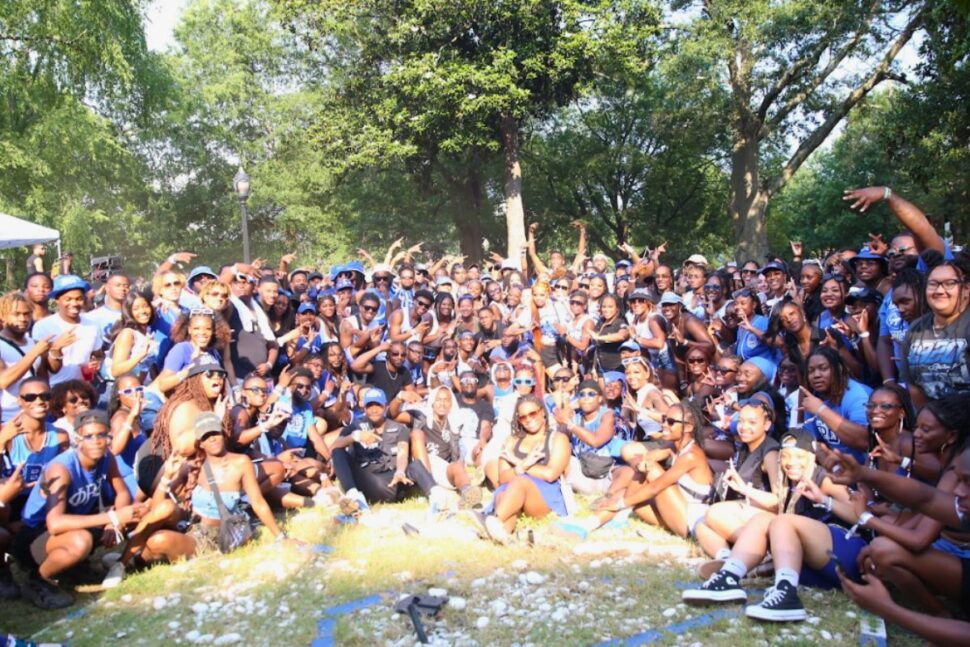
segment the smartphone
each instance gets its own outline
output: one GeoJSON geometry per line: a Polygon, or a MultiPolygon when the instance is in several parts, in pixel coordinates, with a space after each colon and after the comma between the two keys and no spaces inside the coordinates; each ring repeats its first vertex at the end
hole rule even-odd
{"type": "Polygon", "coordinates": [[[831,550],[826,550],[827,554],[831,561],[835,563],[837,569],[841,571],[843,575],[847,577],[852,581],[858,584],[866,584],[859,576],[854,576],[850,575],[850,571],[847,570],[837,555],[831,550]]]}

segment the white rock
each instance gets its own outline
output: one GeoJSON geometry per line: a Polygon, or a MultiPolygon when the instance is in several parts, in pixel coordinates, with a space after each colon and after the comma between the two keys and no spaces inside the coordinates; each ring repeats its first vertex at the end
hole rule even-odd
{"type": "Polygon", "coordinates": [[[521,559],[519,559],[512,562],[511,565],[512,568],[517,571],[523,571],[527,570],[528,566],[528,561],[521,559]]]}
{"type": "Polygon", "coordinates": [[[579,591],[584,592],[589,591],[591,584],[587,581],[584,580],[579,582],[577,586],[579,591]]]}
{"type": "Polygon", "coordinates": [[[812,616],[807,619],[807,623],[814,626],[819,624],[822,620],[821,617],[816,616],[812,616]]]}
{"type": "Polygon", "coordinates": [[[497,617],[502,617],[508,614],[508,605],[504,600],[498,599],[491,602],[490,608],[493,615],[497,617]]]}
{"type": "Polygon", "coordinates": [[[846,617],[854,619],[858,617],[856,613],[853,611],[846,611],[845,613],[846,617]]]}
{"type": "Polygon", "coordinates": [[[467,605],[466,599],[461,597],[451,597],[448,601],[448,607],[455,610],[460,611],[465,609],[467,605]]]}
{"type": "Polygon", "coordinates": [[[477,619],[476,624],[477,629],[483,629],[487,627],[490,623],[490,619],[486,616],[482,616],[477,619]]]}
{"type": "Polygon", "coordinates": [[[193,643],[199,642],[201,636],[201,632],[197,630],[191,630],[185,635],[185,639],[193,643]]]}
{"type": "Polygon", "coordinates": [[[209,609],[209,605],[202,602],[192,604],[191,609],[195,614],[202,614],[206,613],[209,609]]]}
{"type": "Polygon", "coordinates": [[[539,573],[534,571],[530,571],[525,574],[526,580],[529,584],[537,585],[543,583],[546,579],[546,577],[539,573]]]}
{"type": "Polygon", "coordinates": [[[440,597],[446,597],[448,594],[448,590],[441,588],[430,588],[428,592],[429,596],[440,597]]]}
{"type": "Polygon", "coordinates": [[[155,610],[160,610],[167,606],[168,602],[165,597],[159,596],[154,598],[152,605],[155,610]]]}
{"type": "Polygon", "coordinates": [[[537,606],[538,611],[542,614],[547,614],[552,611],[552,605],[546,602],[543,602],[537,606]]]}
{"type": "Polygon", "coordinates": [[[119,599],[123,602],[127,604],[132,602],[133,598],[134,597],[130,594],[125,594],[119,599]]]}
{"type": "Polygon", "coordinates": [[[169,630],[170,629],[175,630],[179,628],[180,626],[180,622],[173,620],[168,623],[169,630]]]}
{"type": "Polygon", "coordinates": [[[831,633],[828,631],[824,629],[820,631],[820,634],[823,640],[827,641],[831,641],[833,637],[831,633]]]}
{"type": "Polygon", "coordinates": [[[473,580],[472,581],[470,585],[473,588],[479,588],[483,586],[486,582],[487,581],[483,578],[477,578],[473,580]]]}
{"type": "Polygon", "coordinates": [[[215,639],[213,643],[215,645],[231,645],[239,642],[243,639],[241,635],[235,632],[231,633],[225,634],[215,639]]]}
{"type": "Polygon", "coordinates": [[[668,608],[663,611],[662,614],[665,618],[669,618],[672,617],[677,614],[678,610],[675,608],[668,608]]]}

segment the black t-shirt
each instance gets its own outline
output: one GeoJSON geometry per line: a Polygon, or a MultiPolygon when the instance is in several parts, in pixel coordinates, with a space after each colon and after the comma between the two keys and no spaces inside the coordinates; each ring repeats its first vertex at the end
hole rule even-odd
{"type": "MultiPolygon", "coordinates": [[[[395,471],[398,449],[398,443],[410,441],[410,430],[404,425],[392,420],[385,420],[379,442],[372,446],[366,446],[355,442],[353,446],[355,459],[359,466],[364,467],[373,464],[378,466],[385,471],[395,471]]],[[[373,429],[373,425],[365,416],[354,421],[343,429],[339,435],[344,436],[351,436],[355,430],[369,431],[373,429]]]]}
{"type": "MultiPolygon", "coordinates": [[[[31,254],[27,259],[26,263],[28,275],[36,272],[37,270],[35,266],[36,259],[41,259],[43,258],[37,255],[31,254]]],[[[43,261],[41,264],[43,269],[43,261]]]]}
{"type": "Polygon", "coordinates": [[[374,368],[373,372],[368,375],[367,382],[371,385],[382,390],[385,394],[389,401],[395,398],[400,391],[405,387],[413,383],[411,374],[407,368],[402,366],[393,377],[387,368],[386,362],[378,361],[373,364],[374,368]]]}
{"type": "Polygon", "coordinates": [[[459,435],[457,431],[452,429],[446,417],[444,424],[440,426],[426,419],[421,418],[419,424],[425,435],[425,443],[429,455],[437,456],[450,464],[459,459],[461,455],[459,444],[459,435]]]}
{"type": "Polygon", "coordinates": [[[480,327],[476,337],[478,341],[492,341],[501,339],[503,333],[506,326],[500,322],[496,321],[491,331],[487,331],[480,327]]]}
{"type": "Polygon", "coordinates": [[[461,408],[471,409],[476,415],[479,422],[476,435],[480,438],[481,432],[481,421],[487,421],[494,424],[494,410],[492,405],[484,399],[477,398],[473,403],[469,404],[464,402],[460,393],[457,397],[457,402],[461,408]]]}
{"type": "MultiPolygon", "coordinates": [[[[597,342],[597,354],[603,371],[621,370],[621,365],[619,349],[623,342],[621,341],[613,342],[597,342]]],[[[605,336],[618,334],[627,324],[623,318],[618,316],[612,322],[606,323],[602,323],[597,330],[598,334],[605,336]]]]}

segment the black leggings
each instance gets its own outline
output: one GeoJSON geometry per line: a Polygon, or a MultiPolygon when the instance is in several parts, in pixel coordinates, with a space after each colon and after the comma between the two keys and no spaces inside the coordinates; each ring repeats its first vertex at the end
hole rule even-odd
{"type": "Polygon", "coordinates": [[[382,466],[372,463],[362,468],[356,459],[352,448],[340,448],[332,451],[332,460],[337,479],[345,491],[355,488],[361,492],[369,503],[380,502],[395,502],[400,501],[414,494],[415,486],[424,496],[428,495],[435,484],[433,477],[419,460],[410,460],[406,470],[406,476],[414,482],[414,487],[400,484],[390,487],[389,483],[393,478],[394,470],[385,470],[382,466]]]}

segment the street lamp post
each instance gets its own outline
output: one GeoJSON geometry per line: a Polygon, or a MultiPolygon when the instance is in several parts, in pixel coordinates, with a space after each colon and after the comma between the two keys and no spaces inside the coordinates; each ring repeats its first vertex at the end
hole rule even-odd
{"type": "Polygon", "coordinates": [[[250,184],[250,178],[240,165],[236,174],[233,179],[233,186],[239,200],[241,209],[241,222],[243,242],[243,252],[244,262],[249,264],[251,259],[250,252],[248,225],[247,201],[249,196],[250,184]]]}

